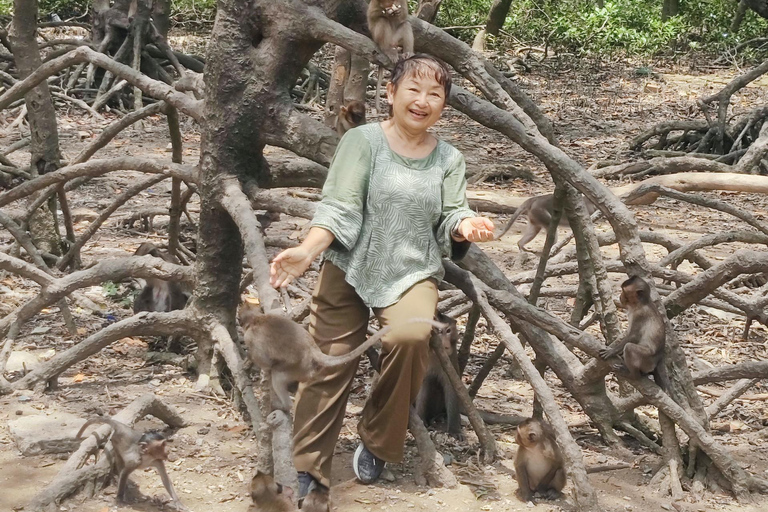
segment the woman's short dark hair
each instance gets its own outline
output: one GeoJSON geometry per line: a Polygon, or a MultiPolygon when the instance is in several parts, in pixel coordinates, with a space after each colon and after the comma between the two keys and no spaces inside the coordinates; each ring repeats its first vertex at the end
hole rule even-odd
{"type": "Polygon", "coordinates": [[[395,90],[405,77],[414,75],[418,77],[431,76],[444,88],[446,101],[450,93],[451,85],[451,75],[447,66],[444,62],[437,58],[428,54],[418,53],[397,62],[392,73],[391,82],[395,90]]]}

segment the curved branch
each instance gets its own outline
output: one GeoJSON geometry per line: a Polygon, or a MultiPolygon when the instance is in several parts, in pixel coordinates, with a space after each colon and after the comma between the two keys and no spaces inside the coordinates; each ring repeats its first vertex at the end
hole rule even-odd
{"type": "Polygon", "coordinates": [[[27,196],[39,190],[55,184],[63,183],[81,176],[100,176],[107,173],[122,170],[129,170],[153,174],[162,174],[166,176],[179,178],[186,182],[197,183],[197,173],[194,167],[175,164],[162,163],[152,159],[136,157],[120,157],[112,159],[92,160],[88,162],[67,166],[50,173],[45,174],[0,194],[0,207],[27,196]]]}
{"type": "Polygon", "coordinates": [[[693,378],[694,384],[698,385],[703,384],[720,382],[729,380],[750,379],[756,378],[763,379],[768,378],[768,361],[750,361],[742,363],[717,367],[709,369],[696,373],[693,378]]]}
{"type": "Polygon", "coordinates": [[[237,226],[243,239],[246,255],[254,273],[254,281],[258,290],[261,305],[266,314],[275,309],[282,312],[278,293],[270,284],[269,279],[270,273],[268,259],[259,223],[247,197],[242,190],[238,181],[234,178],[229,178],[223,183],[220,204],[225,209],[237,226]]]}
{"type": "Polygon", "coordinates": [[[114,342],[128,336],[158,336],[187,335],[198,338],[205,330],[198,320],[191,315],[185,309],[166,313],[151,313],[143,312],[110,325],[87,338],[68,350],[58,354],[51,359],[42,363],[36,368],[21,379],[11,385],[16,389],[30,389],[39,383],[47,381],[55,377],[73,365],[89,357],[114,342]]]}
{"type": "MultiPolygon", "coordinates": [[[[10,313],[0,321],[0,337],[5,336],[14,321],[23,323],[44,308],[80,288],[97,285],[109,280],[118,281],[129,277],[152,278],[175,281],[192,281],[194,277],[193,268],[173,264],[151,256],[131,257],[110,259],[102,261],[90,268],[70,274],[60,279],[46,283],[39,294],[10,313]]],[[[0,254],[0,265],[12,257],[0,254]]]]}
{"type": "Polygon", "coordinates": [[[740,274],[763,272],[768,268],[768,253],[744,250],[740,250],[722,262],[699,274],[691,281],[676,290],[667,297],[665,301],[668,317],[675,316],[711,293],[726,282],[740,274]]]}
{"type": "Polygon", "coordinates": [[[682,192],[657,184],[644,184],[639,187],[625,196],[624,200],[629,204],[648,194],[654,194],[659,195],[725,212],[738,218],[762,232],[768,235],[768,226],[762,223],[753,215],[749,212],[741,209],[723,201],[704,197],[693,194],[682,192]]]}
{"type": "Polygon", "coordinates": [[[120,207],[143,190],[152,186],[166,179],[166,175],[154,176],[127,189],[110,204],[110,206],[103,210],[95,220],[94,219],[85,231],[70,248],[57,264],[57,268],[61,270],[65,269],[69,263],[79,252],[79,251],[85,244],[98,230],[101,225],[120,207]]]}
{"type": "Polygon", "coordinates": [[[699,249],[724,243],[739,242],[753,244],[759,244],[768,245],[768,235],[746,231],[730,231],[732,232],[718,233],[704,236],[687,245],[678,248],[671,252],[658,263],[659,267],[676,266],[690,255],[690,254],[699,249]]]}
{"type": "Polygon", "coordinates": [[[155,98],[165,101],[196,120],[200,121],[202,117],[202,102],[191,98],[185,94],[177,91],[163,82],[154,80],[119,62],[86,46],[81,46],[62,56],[47,62],[38,68],[24,80],[19,82],[6,91],[0,98],[0,110],[4,109],[49,77],[70,66],[84,62],[88,62],[101,67],[121,78],[155,98]]]}

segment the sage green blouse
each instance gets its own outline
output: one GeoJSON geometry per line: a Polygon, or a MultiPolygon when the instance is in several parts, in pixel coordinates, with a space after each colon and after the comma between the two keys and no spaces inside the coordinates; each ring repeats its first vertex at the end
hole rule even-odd
{"type": "Polygon", "coordinates": [[[369,307],[385,307],[397,302],[404,292],[418,282],[431,277],[441,280],[444,274],[441,257],[461,258],[470,244],[453,242],[449,234],[461,219],[477,216],[468,206],[466,195],[465,162],[462,153],[441,140],[429,156],[417,159],[400,156],[391,150],[379,123],[355,127],[343,136],[336,150],[322,192],[322,196],[311,225],[327,229],[336,237],[334,242],[322,255],[345,272],[347,281],[369,307]]]}

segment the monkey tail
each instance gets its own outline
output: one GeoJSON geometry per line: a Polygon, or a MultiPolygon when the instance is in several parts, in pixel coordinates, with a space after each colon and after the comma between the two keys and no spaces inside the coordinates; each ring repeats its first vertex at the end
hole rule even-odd
{"type": "Polygon", "coordinates": [[[87,420],[82,426],[76,435],[76,439],[80,439],[83,433],[90,425],[97,424],[108,424],[114,428],[114,422],[111,418],[103,417],[94,417],[94,418],[87,420]]]}
{"type": "MultiPolygon", "coordinates": [[[[385,335],[392,330],[392,325],[388,325],[380,330],[370,337],[362,344],[347,354],[336,356],[326,354],[315,346],[314,349],[317,350],[317,359],[324,368],[335,368],[346,365],[359,357],[377,342],[385,335]]],[[[408,324],[417,323],[427,323],[437,328],[442,328],[446,325],[433,319],[423,318],[412,318],[398,325],[398,327],[408,324]]]]}
{"type": "Polygon", "coordinates": [[[527,212],[530,208],[530,199],[524,202],[515,212],[506,225],[503,230],[499,234],[494,236],[494,239],[497,240],[504,236],[507,232],[512,226],[520,215],[527,212]]]}
{"type": "Polygon", "coordinates": [[[663,391],[668,392],[670,388],[670,382],[665,362],[664,359],[658,363],[656,367],[652,373],[655,382],[663,391]]]}

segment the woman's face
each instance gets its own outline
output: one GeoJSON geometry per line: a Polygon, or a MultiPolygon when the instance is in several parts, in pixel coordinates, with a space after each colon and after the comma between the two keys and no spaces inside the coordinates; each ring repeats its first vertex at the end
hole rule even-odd
{"type": "Polygon", "coordinates": [[[403,77],[396,89],[391,81],[387,86],[387,95],[389,104],[392,105],[392,116],[395,121],[404,125],[414,131],[425,131],[436,123],[440,116],[446,100],[444,87],[428,72],[423,75],[413,74],[403,77]]]}

